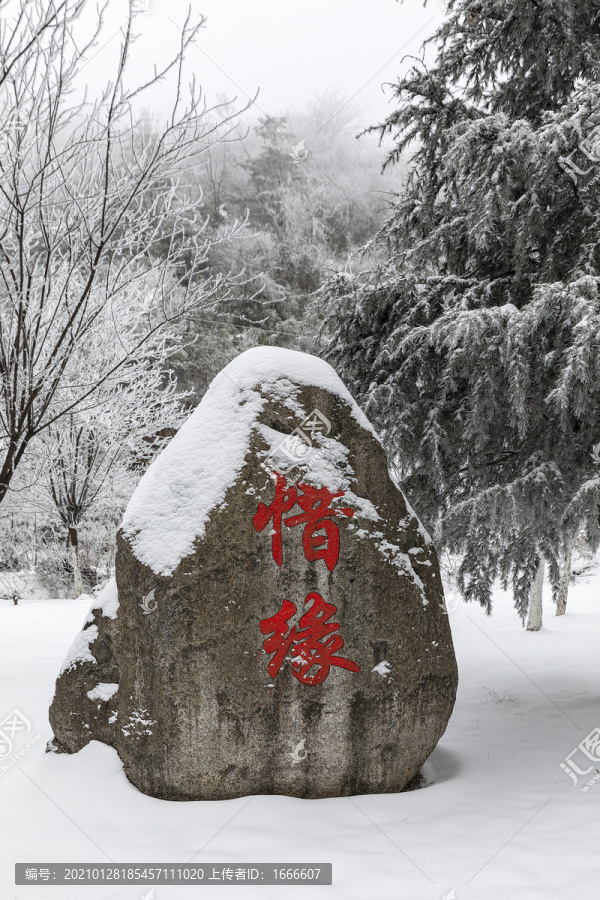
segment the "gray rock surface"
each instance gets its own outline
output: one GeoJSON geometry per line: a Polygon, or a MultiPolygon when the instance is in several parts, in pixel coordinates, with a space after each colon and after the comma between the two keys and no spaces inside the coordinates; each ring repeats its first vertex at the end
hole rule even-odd
{"type": "Polygon", "coordinates": [[[146,473],[133,497],[118,536],[116,575],[119,601],[116,613],[110,588],[75,643],[57,685],[50,715],[57,749],[75,752],[93,738],[116,747],[128,777],[142,792],[168,800],[221,799],[253,794],[278,794],[314,798],[403,790],[410,785],[446,728],[456,695],[457,669],[436,554],[428,536],[389,475],[385,453],[374,432],[330,366],[316,358],[276,348],[258,348],[241,355],[217,377],[197,410],[146,473]],[[107,686],[118,682],[118,691],[106,700],[99,699],[107,686]]]}

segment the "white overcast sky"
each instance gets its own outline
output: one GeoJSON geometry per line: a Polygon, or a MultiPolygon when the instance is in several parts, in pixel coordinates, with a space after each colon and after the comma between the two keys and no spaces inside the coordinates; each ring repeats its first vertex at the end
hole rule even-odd
{"type": "MultiPolygon", "coordinates": [[[[402,56],[418,53],[423,40],[441,21],[443,0],[429,0],[426,7],[418,0],[287,0],[192,0],[192,12],[205,14],[207,21],[188,57],[189,64],[211,101],[224,94],[242,100],[259,90],[257,113],[279,114],[290,108],[297,108],[328,91],[335,91],[344,102],[355,95],[366,125],[384,117],[389,110],[388,97],[382,91],[382,83],[392,81],[411,63],[402,56]]],[[[137,26],[140,36],[137,43],[132,76],[140,75],[146,64],[163,59],[178,39],[175,24],[183,22],[188,6],[187,0],[137,0],[139,11],[137,26]]],[[[89,63],[88,78],[92,82],[105,80],[118,37],[109,40],[118,30],[124,10],[121,0],[110,0],[106,29],[97,56],[89,63]]]]}

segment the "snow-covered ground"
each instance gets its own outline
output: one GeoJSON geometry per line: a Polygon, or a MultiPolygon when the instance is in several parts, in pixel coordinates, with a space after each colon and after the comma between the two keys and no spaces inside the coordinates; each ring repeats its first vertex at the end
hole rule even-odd
{"type": "MultiPolygon", "coordinates": [[[[14,886],[14,862],[195,862],[231,864],[238,862],[333,863],[332,887],[160,886],[154,889],[155,900],[225,897],[363,900],[441,900],[444,896],[461,900],[541,900],[599,896],[600,864],[597,841],[600,806],[600,782],[583,791],[584,778],[575,786],[559,765],[600,723],[600,568],[580,577],[570,591],[568,615],[555,619],[550,601],[545,601],[545,628],[537,634],[523,631],[507,594],[496,592],[494,617],[488,619],[478,607],[459,605],[450,614],[460,673],[458,700],[446,733],[424,768],[429,784],[417,792],[317,801],[261,796],[230,801],[178,803],[156,800],[140,794],[126,779],[115,751],[96,742],[74,756],[43,753],[50,733],[47,712],[61,662],[89,607],[90,599],[68,600],[26,599],[18,606],[0,600],[0,721],[16,708],[32,723],[29,735],[16,738],[14,753],[31,746],[4,772],[9,758],[0,761],[0,900],[43,898],[50,900],[139,900],[149,889],[135,886],[101,887],[14,886]]],[[[581,766],[580,751],[572,760],[581,766]]]]}

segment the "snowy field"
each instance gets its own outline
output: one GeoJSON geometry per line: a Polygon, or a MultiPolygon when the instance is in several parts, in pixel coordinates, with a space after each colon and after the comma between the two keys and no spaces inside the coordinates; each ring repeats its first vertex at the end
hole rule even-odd
{"type": "MultiPolygon", "coordinates": [[[[507,900],[542,900],[598,896],[600,873],[597,840],[600,805],[600,782],[583,791],[584,777],[575,786],[559,765],[600,723],[600,607],[598,601],[600,569],[594,567],[571,587],[567,616],[554,618],[551,601],[545,601],[545,625],[538,634],[523,631],[507,594],[497,591],[493,618],[487,618],[479,608],[459,604],[450,614],[460,674],[459,696],[448,729],[424,768],[428,786],[410,793],[315,801],[260,796],[220,802],[169,803],[142,795],[126,779],[115,750],[95,742],[75,756],[43,753],[50,734],[47,712],[60,664],[90,605],[89,596],[74,600],[25,599],[18,607],[0,600],[0,721],[16,707],[30,720],[29,747],[6,772],[0,767],[0,900],[35,897],[50,900],[139,900],[149,889],[135,886],[103,887],[14,886],[14,862],[240,863],[244,862],[333,863],[332,887],[221,887],[161,886],[154,888],[154,900],[237,897],[312,898],[399,900],[507,900]]],[[[27,745],[24,738],[17,739],[15,753],[27,745]]],[[[572,759],[581,766],[581,753],[572,759]]]]}

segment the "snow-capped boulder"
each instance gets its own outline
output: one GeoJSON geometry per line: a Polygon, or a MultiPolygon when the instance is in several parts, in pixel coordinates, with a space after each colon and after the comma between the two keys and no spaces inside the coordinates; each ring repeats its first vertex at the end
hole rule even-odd
{"type": "MultiPolygon", "coordinates": [[[[332,368],[317,357],[277,348],[259,347],[240,355],[215,378],[202,402],[143,477],[130,502],[119,533],[116,572],[119,600],[111,641],[111,674],[97,655],[98,637],[79,635],[68,667],[58,679],[51,720],[59,749],[79,750],[82,734],[115,745],[130,780],[143,792],[164,799],[222,799],[251,794],[282,794],[307,798],[402,790],[410,784],[444,732],[456,697],[457,671],[436,554],[428,536],[388,472],[386,456],[372,427],[332,368]],[[80,722],[74,739],[71,712],[103,703],[109,712],[98,729],[92,720],[80,722]],[[81,681],[80,707],[73,696],[73,678],[81,681]]],[[[106,627],[106,612],[86,628],[106,627]]]]}
{"type": "Polygon", "coordinates": [[[88,744],[92,738],[114,745],[116,734],[114,727],[117,711],[119,670],[114,651],[117,622],[118,599],[116,583],[113,577],[95,600],[81,630],[73,642],[61,667],[49,716],[55,737],[48,748],[56,752],[76,752],[88,744]]]}

